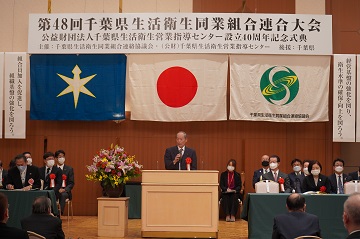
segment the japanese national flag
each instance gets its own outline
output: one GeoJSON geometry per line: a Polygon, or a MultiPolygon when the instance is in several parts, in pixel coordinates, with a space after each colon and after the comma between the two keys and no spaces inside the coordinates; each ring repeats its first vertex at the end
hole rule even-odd
{"type": "Polygon", "coordinates": [[[219,54],[214,55],[208,54],[137,54],[128,56],[129,68],[129,80],[131,116],[131,120],[168,121],[213,121],[226,120],[226,100],[228,56],[219,54]]]}

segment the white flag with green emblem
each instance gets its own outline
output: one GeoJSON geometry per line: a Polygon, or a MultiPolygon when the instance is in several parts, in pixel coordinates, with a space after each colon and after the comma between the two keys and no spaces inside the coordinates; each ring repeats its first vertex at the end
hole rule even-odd
{"type": "Polygon", "coordinates": [[[231,55],[230,58],[230,120],[237,120],[267,121],[282,122],[305,122],[328,121],[328,104],[329,86],[330,56],[291,56],[269,55],[231,55]]]}

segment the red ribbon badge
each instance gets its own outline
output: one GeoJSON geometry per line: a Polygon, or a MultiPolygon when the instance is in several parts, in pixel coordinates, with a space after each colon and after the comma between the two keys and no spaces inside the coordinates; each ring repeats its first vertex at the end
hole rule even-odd
{"type": "Polygon", "coordinates": [[[66,181],[67,177],[64,173],[62,176],[62,188],[65,188],[66,186],[66,181]]]}
{"type": "Polygon", "coordinates": [[[51,178],[50,184],[50,188],[54,188],[55,187],[55,183],[54,179],[56,178],[56,175],[52,173],[52,174],[49,175],[50,180],[51,178]]]}
{"type": "Polygon", "coordinates": [[[187,170],[191,171],[190,170],[190,165],[192,161],[193,160],[189,157],[188,157],[185,159],[186,163],[187,170]]]}
{"type": "Polygon", "coordinates": [[[28,181],[29,185],[31,185],[32,186],[34,182],[33,178],[30,178],[28,181]]]}
{"type": "Polygon", "coordinates": [[[326,192],[326,187],[325,186],[321,186],[320,189],[321,192],[326,192]]]}

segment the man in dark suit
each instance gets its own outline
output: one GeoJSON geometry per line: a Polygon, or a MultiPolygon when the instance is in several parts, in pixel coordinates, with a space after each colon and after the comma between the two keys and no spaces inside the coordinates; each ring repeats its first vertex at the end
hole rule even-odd
{"type": "Polygon", "coordinates": [[[346,174],[343,174],[344,167],[345,163],[343,159],[338,158],[333,161],[333,167],[334,173],[332,174],[328,177],[330,181],[331,187],[331,193],[334,194],[344,194],[344,183],[352,180],[351,177],[346,174]]]}
{"type": "Polygon", "coordinates": [[[261,180],[262,180],[262,176],[270,171],[269,166],[269,156],[267,155],[263,155],[261,158],[261,160],[262,168],[259,169],[254,171],[253,180],[252,179],[253,188],[255,188],[255,184],[261,180]]]}
{"type": "Polygon", "coordinates": [[[23,230],[17,228],[9,227],[6,224],[9,218],[8,201],[7,197],[2,193],[0,193],[0,239],[27,239],[29,238],[27,232],[23,230]]]}
{"type": "Polygon", "coordinates": [[[349,177],[350,176],[352,180],[359,180],[360,178],[360,168],[359,166],[359,170],[354,172],[349,173],[349,177]]]}
{"type": "Polygon", "coordinates": [[[296,159],[296,158],[291,161],[291,165],[293,169],[293,173],[292,171],[288,176],[290,184],[290,190],[291,192],[302,193],[303,191],[303,187],[302,185],[305,177],[303,172],[301,171],[302,167],[302,162],[300,159],[296,159]]]}
{"type": "Polygon", "coordinates": [[[272,239],[290,239],[305,235],[310,236],[321,236],[320,233],[319,218],[315,215],[310,214],[305,212],[306,207],[305,198],[301,194],[295,193],[291,194],[287,197],[286,204],[288,211],[287,213],[275,216],[274,221],[273,228],[272,239]]]}
{"type": "Polygon", "coordinates": [[[51,201],[48,197],[43,196],[36,198],[33,204],[32,209],[32,214],[29,216],[21,220],[22,229],[32,231],[43,236],[47,239],[64,239],[65,237],[64,233],[62,229],[62,221],[58,218],[51,214],[51,201]]]}
{"type": "Polygon", "coordinates": [[[51,152],[46,152],[43,156],[45,166],[39,168],[40,177],[44,182],[43,189],[45,190],[49,190],[51,189],[55,191],[56,197],[58,200],[60,196],[59,189],[61,188],[62,178],[62,170],[56,166],[54,166],[55,164],[55,157],[53,153],[51,152]],[[51,178],[54,177],[53,179],[51,178]]]}
{"type": "Polygon", "coordinates": [[[348,197],[344,204],[343,220],[344,226],[347,230],[349,234],[347,238],[345,239],[360,239],[360,193],[355,193],[348,197]]]}
{"type": "Polygon", "coordinates": [[[74,185],[74,171],[72,167],[64,164],[65,162],[65,152],[62,150],[58,150],[55,152],[55,156],[57,163],[57,167],[61,169],[62,171],[62,180],[61,187],[59,190],[59,201],[61,208],[61,213],[63,214],[65,206],[66,200],[67,199],[71,200],[72,199],[72,195],[71,190],[73,189],[74,185]]]}
{"type": "Polygon", "coordinates": [[[177,146],[174,146],[166,149],[165,152],[164,158],[165,168],[169,170],[186,170],[187,168],[186,163],[186,159],[189,158],[191,159],[190,168],[192,170],[196,170],[197,168],[197,158],[195,150],[188,147],[184,147],[187,141],[187,135],[185,132],[181,131],[177,133],[176,138],[177,146]]]}
{"type": "Polygon", "coordinates": [[[264,175],[263,176],[263,180],[271,180],[276,182],[280,182],[279,181],[281,177],[284,181],[284,187],[282,188],[281,184],[280,186],[280,192],[290,192],[290,184],[289,180],[288,175],[284,173],[279,170],[280,162],[280,157],[276,155],[272,155],[269,159],[270,172],[269,172],[264,175]]]}
{"type": "Polygon", "coordinates": [[[1,160],[0,161],[0,189],[4,188],[6,185],[7,173],[7,169],[6,171],[3,167],[3,164],[1,160]]]}
{"type": "Polygon", "coordinates": [[[6,182],[6,188],[9,190],[18,189],[22,189],[25,191],[27,191],[33,188],[40,188],[41,184],[38,169],[33,167],[26,164],[26,159],[24,155],[20,154],[15,157],[15,162],[16,166],[10,169],[9,169],[6,182]]]}

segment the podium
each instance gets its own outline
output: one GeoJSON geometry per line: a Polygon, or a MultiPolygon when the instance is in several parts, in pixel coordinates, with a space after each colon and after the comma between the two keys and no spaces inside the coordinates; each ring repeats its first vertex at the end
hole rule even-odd
{"type": "Polygon", "coordinates": [[[195,170],[191,171],[165,170],[142,170],[142,207],[141,220],[142,224],[141,233],[142,237],[190,238],[217,238],[218,234],[218,220],[219,216],[218,201],[218,171],[209,171],[195,170]]]}

